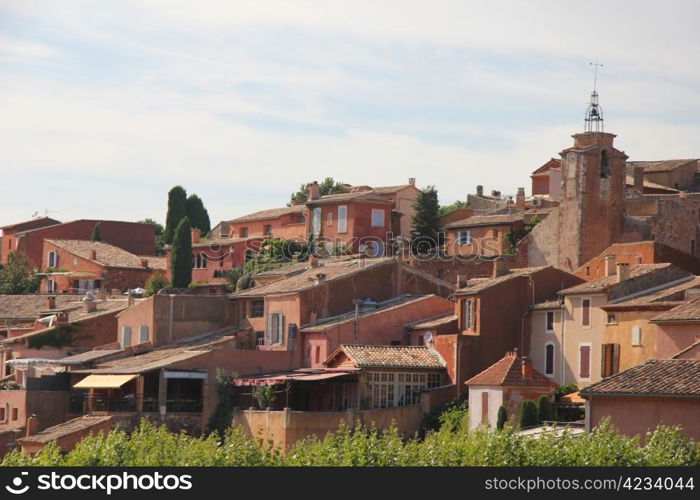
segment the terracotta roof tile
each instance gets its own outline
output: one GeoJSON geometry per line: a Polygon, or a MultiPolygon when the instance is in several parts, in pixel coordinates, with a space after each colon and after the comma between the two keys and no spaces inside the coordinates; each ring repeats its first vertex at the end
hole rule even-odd
{"type": "MultiPolygon", "coordinates": [[[[590,281],[562,290],[561,293],[568,294],[592,292],[602,292],[618,284],[617,275],[613,274],[599,279],[590,281]]],[[[658,270],[671,267],[671,263],[658,263],[654,264],[639,264],[633,267],[629,271],[629,279],[634,278],[648,274],[658,270]]]]}
{"type": "Polygon", "coordinates": [[[407,324],[405,328],[410,331],[421,330],[425,329],[438,328],[443,326],[447,326],[453,323],[456,331],[457,323],[457,317],[452,313],[446,313],[446,314],[424,319],[407,324]]]}
{"type": "Polygon", "coordinates": [[[446,366],[445,362],[437,352],[424,346],[401,346],[347,345],[338,346],[338,351],[343,351],[358,368],[422,368],[429,369],[442,368],[446,366]]]}
{"type": "Polygon", "coordinates": [[[152,265],[159,266],[154,269],[165,269],[165,258],[161,257],[149,256],[141,257],[115,246],[102,242],[83,240],[68,240],[46,239],[45,241],[72,254],[84,259],[93,261],[106,267],[138,269],[153,269],[149,267],[145,268],[141,265],[142,259],[146,259],[149,266],[152,265]],[[92,259],[92,251],[96,251],[96,258],[92,259]]]}
{"type": "Polygon", "coordinates": [[[697,163],[698,159],[670,159],[672,160],[650,161],[627,161],[627,169],[633,169],[634,167],[641,166],[644,170],[645,173],[650,172],[666,172],[674,170],[689,163],[697,163]]]}
{"type": "Polygon", "coordinates": [[[517,212],[509,214],[475,215],[462,220],[453,222],[445,226],[447,228],[455,228],[479,226],[502,225],[506,225],[524,221],[523,220],[526,215],[524,212],[517,212]]]}
{"type": "Polygon", "coordinates": [[[512,386],[541,387],[555,387],[556,383],[532,367],[532,378],[527,378],[523,377],[521,371],[522,358],[513,352],[509,352],[500,360],[495,363],[485,370],[465,382],[466,385],[512,386]]]}
{"type": "Polygon", "coordinates": [[[378,194],[376,194],[371,190],[367,191],[362,191],[324,195],[317,199],[313,200],[307,200],[307,205],[314,205],[339,202],[360,200],[391,204],[392,202],[378,194]]]}
{"type": "Polygon", "coordinates": [[[110,421],[113,417],[110,415],[86,415],[59,424],[48,428],[38,433],[31,436],[19,439],[20,444],[25,443],[33,443],[46,444],[50,442],[77,432],[88,430],[94,426],[110,421]]]}
{"type": "Polygon", "coordinates": [[[475,278],[468,280],[466,286],[461,288],[455,292],[459,294],[475,294],[491,287],[499,285],[510,280],[530,274],[533,274],[552,266],[543,266],[541,267],[521,268],[509,270],[506,274],[493,278],[475,278]]]}
{"type": "MultiPolygon", "coordinates": [[[[35,320],[41,312],[46,311],[48,306],[48,295],[0,295],[0,319],[35,320]]],[[[82,295],[69,295],[60,294],[56,296],[56,307],[60,309],[72,303],[77,307],[82,295]]]]}
{"type": "Polygon", "coordinates": [[[696,322],[700,321],[700,298],[698,298],[684,303],[651,319],[650,321],[655,323],[672,322],[696,322]]]}
{"type": "Polygon", "coordinates": [[[242,216],[228,221],[230,223],[244,222],[276,218],[284,215],[296,213],[304,213],[306,210],[306,206],[302,204],[296,205],[263,210],[242,216]]]}
{"type": "Polygon", "coordinates": [[[649,360],[641,364],[604,379],[581,390],[581,396],[586,398],[597,395],[658,396],[700,396],[700,360],[667,359],[669,360],[649,360]]]}

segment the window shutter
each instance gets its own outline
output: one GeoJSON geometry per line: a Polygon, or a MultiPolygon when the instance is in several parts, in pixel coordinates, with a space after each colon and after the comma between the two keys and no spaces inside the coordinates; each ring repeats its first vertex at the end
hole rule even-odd
{"type": "Polygon", "coordinates": [[[277,342],[278,344],[282,344],[284,340],[284,317],[281,313],[276,316],[278,317],[277,332],[277,342]]]}
{"type": "Polygon", "coordinates": [[[267,329],[266,342],[269,346],[273,343],[272,338],[273,340],[273,321],[274,315],[272,314],[268,314],[267,325],[267,329]]]}
{"type": "Polygon", "coordinates": [[[580,346],[580,378],[590,378],[590,346],[580,346]]]}
{"type": "Polygon", "coordinates": [[[612,374],[615,374],[619,372],[619,360],[620,348],[620,344],[613,344],[612,369],[612,374]]]}

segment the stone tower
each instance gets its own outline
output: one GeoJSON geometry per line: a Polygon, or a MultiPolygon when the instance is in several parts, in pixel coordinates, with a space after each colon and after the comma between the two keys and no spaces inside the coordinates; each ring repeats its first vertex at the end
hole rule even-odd
{"type": "Polygon", "coordinates": [[[623,231],[624,209],[624,195],[626,175],[625,168],[627,157],[625,153],[614,148],[614,134],[602,132],[602,111],[598,105],[598,96],[594,90],[587,113],[585,132],[573,135],[574,141],[573,147],[561,151],[561,202],[559,210],[559,267],[568,271],[573,271],[614,243],[618,241],[623,231]]]}

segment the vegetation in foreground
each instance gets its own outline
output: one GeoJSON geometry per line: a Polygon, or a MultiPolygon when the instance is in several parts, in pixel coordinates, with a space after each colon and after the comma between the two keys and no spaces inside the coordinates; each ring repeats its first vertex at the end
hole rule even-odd
{"type": "Polygon", "coordinates": [[[264,439],[249,437],[241,428],[230,428],[221,436],[215,432],[199,438],[186,435],[170,433],[163,427],[157,427],[145,420],[130,434],[121,429],[83,439],[71,452],[63,455],[53,442],[33,459],[23,452],[13,451],[2,462],[2,466],[677,466],[700,465],[700,458],[695,443],[682,436],[679,429],[660,426],[640,444],[639,438],[628,438],[617,433],[608,422],[604,422],[590,434],[575,436],[565,431],[559,438],[552,433],[546,433],[539,439],[520,436],[507,424],[503,430],[493,432],[488,430],[467,431],[466,426],[450,418],[438,431],[429,431],[423,439],[402,439],[395,427],[386,431],[363,428],[350,429],[341,426],[337,433],[327,435],[324,439],[310,438],[295,445],[285,454],[264,439]]]}

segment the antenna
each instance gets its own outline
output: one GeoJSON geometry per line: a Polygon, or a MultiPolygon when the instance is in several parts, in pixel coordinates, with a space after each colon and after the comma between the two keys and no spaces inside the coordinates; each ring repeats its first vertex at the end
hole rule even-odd
{"type": "Polygon", "coordinates": [[[592,92],[590,102],[586,111],[585,120],[585,125],[584,127],[586,132],[604,132],[603,121],[603,110],[599,105],[597,89],[597,72],[598,68],[603,66],[596,58],[595,62],[590,62],[589,64],[595,66],[594,77],[594,88],[592,92]]]}
{"type": "Polygon", "coordinates": [[[48,217],[50,213],[58,213],[58,211],[52,211],[47,208],[44,209],[45,217],[48,217]]]}

